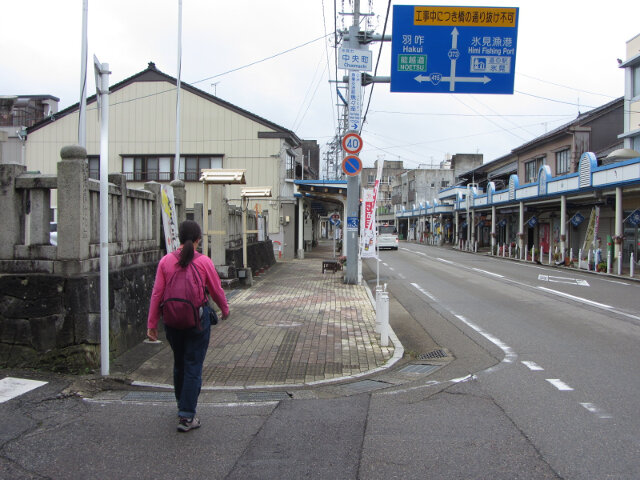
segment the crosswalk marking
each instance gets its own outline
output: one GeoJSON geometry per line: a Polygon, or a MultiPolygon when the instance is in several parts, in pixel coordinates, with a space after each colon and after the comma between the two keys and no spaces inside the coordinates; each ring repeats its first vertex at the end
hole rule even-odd
{"type": "Polygon", "coordinates": [[[0,380],[0,403],[3,403],[11,399],[21,395],[46,384],[47,382],[11,377],[6,377],[0,380]]]}

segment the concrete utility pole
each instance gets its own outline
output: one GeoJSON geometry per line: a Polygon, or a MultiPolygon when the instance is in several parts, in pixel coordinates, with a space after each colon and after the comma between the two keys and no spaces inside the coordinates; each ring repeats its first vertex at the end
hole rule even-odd
{"type": "MultiPolygon", "coordinates": [[[[352,226],[349,219],[358,218],[359,210],[359,186],[360,174],[354,175],[348,177],[347,188],[347,203],[345,236],[347,252],[347,261],[344,282],[348,284],[356,284],[359,282],[358,273],[358,225],[352,226]]],[[[359,49],[359,43],[358,37],[360,16],[360,0],[354,0],[353,24],[349,29],[349,44],[350,48],[359,49]]]]}

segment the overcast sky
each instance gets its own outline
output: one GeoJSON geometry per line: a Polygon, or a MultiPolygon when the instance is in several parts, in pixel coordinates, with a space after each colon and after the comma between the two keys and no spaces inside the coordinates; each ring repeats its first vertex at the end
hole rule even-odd
{"type": "MultiPolygon", "coordinates": [[[[428,2],[416,4],[520,7],[514,95],[473,95],[413,93],[391,93],[387,83],[364,88],[364,103],[372,96],[367,119],[362,131],[364,148],[360,156],[368,167],[378,158],[403,161],[408,169],[423,164],[438,164],[449,153],[483,153],[485,163],[508,153],[511,149],[590,110],[624,94],[624,76],[615,59],[625,59],[625,42],[640,33],[638,0],[595,1],[591,0],[482,1],[467,0],[459,2],[428,2]]],[[[337,115],[335,85],[327,81],[336,77],[333,46],[334,0],[183,0],[182,80],[295,132],[300,138],[317,140],[323,152],[336,131],[337,115]],[[275,56],[252,66],[241,67],[275,56]]],[[[0,35],[0,95],[50,94],[60,98],[60,110],[79,101],[82,0],[22,0],[3,2],[0,35]]],[[[111,85],[145,69],[150,61],[168,75],[177,76],[178,0],[89,0],[88,44],[89,63],[94,54],[111,68],[111,85]]],[[[368,28],[382,34],[388,0],[361,0],[362,10],[376,14],[367,18],[368,28]]],[[[351,0],[336,0],[338,30],[350,25],[353,20],[338,13],[352,11],[351,0]]],[[[390,42],[384,43],[377,75],[390,76],[390,42]]],[[[88,95],[96,92],[90,62],[88,95]]],[[[369,46],[377,60],[380,43],[369,46]]],[[[392,11],[388,20],[387,33],[391,33],[392,11]]]]}

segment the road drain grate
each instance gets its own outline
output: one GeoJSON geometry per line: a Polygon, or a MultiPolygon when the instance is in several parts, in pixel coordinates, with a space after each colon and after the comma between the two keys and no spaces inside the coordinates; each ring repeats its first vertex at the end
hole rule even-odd
{"type": "Polygon", "coordinates": [[[351,383],[343,386],[344,389],[350,391],[348,392],[361,393],[388,387],[392,385],[390,383],[372,380],[364,380],[357,382],[351,383]]]}
{"type": "Polygon", "coordinates": [[[435,350],[430,352],[418,355],[417,358],[419,360],[423,360],[439,358],[446,358],[448,355],[444,350],[440,349],[439,350],[435,350]]]}
{"type": "Polygon", "coordinates": [[[439,366],[435,365],[421,364],[411,364],[399,370],[400,373],[412,373],[425,374],[430,372],[439,367],[439,366]]]}
{"type": "Polygon", "coordinates": [[[140,391],[133,391],[127,393],[121,400],[128,401],[145,401],[154,402],[152,401],[161,402],[176,402],[175,394],[172,392],[140,391]]]}
{"type": "Polygon", "coordinates": [[[286,392],[282,392],[276,391],[272,392],[266,391],[261,392],[237,392],[236,395],[238,401],[249,402],[263,402],[280,401],[289,399],[292,397],[286,392]]]}

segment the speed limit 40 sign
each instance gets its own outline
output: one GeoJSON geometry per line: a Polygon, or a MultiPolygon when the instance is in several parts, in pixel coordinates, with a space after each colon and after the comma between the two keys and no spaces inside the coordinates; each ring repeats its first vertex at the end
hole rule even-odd
{"type": "Polygon", "coordinates": [[[343,137],[342,142],[342,148],[346,153],[354,155],[360,152],[363,146],[362,138],[355,132],[349,132],[343,137]]]}

